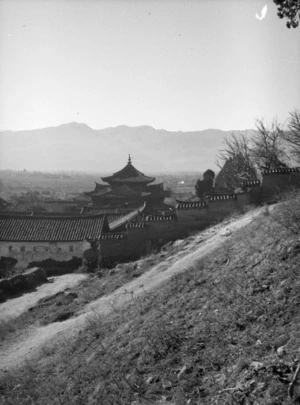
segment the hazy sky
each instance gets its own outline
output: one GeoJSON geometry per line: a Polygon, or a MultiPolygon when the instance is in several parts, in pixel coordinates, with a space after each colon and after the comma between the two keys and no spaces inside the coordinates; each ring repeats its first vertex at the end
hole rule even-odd
{"type": "Polygon", "coordinates": [[[53,126],[72,121],[83,122],[96,129],[124,124],[134,126],[146,124],[170,130],[199,130],[209,128],[218,128],[223,130],[253,128],[255,117],[264,117],[269,120],[276,115],[281,121],[288,117],[288,111],[300,106],[300,29],[289,30],[276,14],[276,8],[271,0],[207,0],[189,1],[139,0],[135,1],[41,0],[0,0],[0,130],[19,130],[53,126]],[[261,21],[255,17],[267,3],[268,8],[267,16],[261,21]]]}

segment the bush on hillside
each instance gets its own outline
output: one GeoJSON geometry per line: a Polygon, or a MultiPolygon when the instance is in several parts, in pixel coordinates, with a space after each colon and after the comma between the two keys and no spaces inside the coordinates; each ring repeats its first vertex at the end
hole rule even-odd
{"type": "Polygon", "coordinates": [[[28,264],[28,268],[34,267],[38,267],[43,268],[46,272],[48,277],[66,274],[71,273],[78,269],[82,264],[82,259],[80,258],[74,257],[70,260],[66,261],[59,261],[52,259],[49,258],[41,261],[37,261],[31,262],[28,264]]]}
{"type": "Polygon", "coordinates": [[[274,217],[278,223],[279,223],[292,233],[297,235],[300,234],[300,194],[299,190],[295,190],[281,196],[282,203],[274,213],[274,217]]]}

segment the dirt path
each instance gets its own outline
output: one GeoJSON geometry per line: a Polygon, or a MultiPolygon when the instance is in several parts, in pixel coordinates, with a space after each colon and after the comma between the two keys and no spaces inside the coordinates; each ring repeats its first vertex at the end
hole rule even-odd
{"type": "Polygon", "coordinates": [[[72,288],[87,277],[87,275],[81,274],[69,274],[50,278],[54,282],[43,284],[37,287],[35,291],[23,294],[22,296],[16,298],[10,299],[0,304],[0,323],[7,321],[18,316],[36,304],[40,299],[57,293],[58,292],[63,291],[67,288],[72,288]]]}
{"type": "Polygon", "coordinates": [[[180,246],[181,250],[185,248],[184,254],[179,250],[178,255],[172,256],[156,265],[150,270],[138,278],[124,285],[108,296],[104,296],[84,307],[77,317],[58,323],[51,324],[44,327],[36,328],[33,327],[27,330],[14,341],[8,342],[0,351],[0,371],[4,371],[22,365],[27,360],[43,355],[42,349],[45,344],[50,347],[53,342],[57,343],[62,339],[70,337],[86,326],[89,317],[96,313],[104,316],[110,313],[116,308],[123,306],[131,300],[131,295],[124,293],[126,291],[134,291],[135,295],[142,294],[150,291],[156,288],[165,281],[169,279],[175,274],[186,270],[217,248],[235,231],[250,223],[255,217],[261,213],[262,209],[257,209],[236,220],[221,224],[207,230],[196,235],[190,242],[189,246],[184,246],[184,240],[180,246]]]}

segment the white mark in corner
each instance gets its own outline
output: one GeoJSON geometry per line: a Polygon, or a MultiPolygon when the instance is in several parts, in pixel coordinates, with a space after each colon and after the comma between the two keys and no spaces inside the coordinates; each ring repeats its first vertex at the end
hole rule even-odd
{"type": "Polygon", "coordinates": [[[256,12],[256,15],[255,15],[257,19],[262,20],[265,18],[267,11],[267,5],[265,5],[261,11],[261,16],[259,16],[256,12]]]}

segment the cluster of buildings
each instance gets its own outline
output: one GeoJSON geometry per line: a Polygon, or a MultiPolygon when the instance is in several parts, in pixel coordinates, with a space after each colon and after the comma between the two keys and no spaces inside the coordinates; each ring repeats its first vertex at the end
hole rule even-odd
{"type": "Polygon", "coordinates": [[[58,261],[67,261],[73,258],[83,258],[93,243],[100,253],[100,260],[104,265],[124,260],[135,259],[170,241],[183,237],[195,230],[201,230],[235,212],[243,212],[244,206],[263,203],[272,200],[276,194],[290,187],[300,187],[300,168],[271,170],[264,172],[262,181],[254,180],[242,183],[238,193],[223,194],[209,193],[203,201],[179,202],[173,206],[164,204],[164,199],[171,194],[164,189],[163,184],[152,184],[156,178],[146,176],[134,167],[129,155],[128,164],[122,169],[111,176],[102,178],[103,184],[97,183],[93,191],[85,193],[92,203],[91,205],[84,205],[74,212],[51,211],[45,212],[13,212],[3,208],[0,213],[0,256],[17,259],[16,268],[25,268],[33,262],[42,262],[47,259],[58,261]]]}

